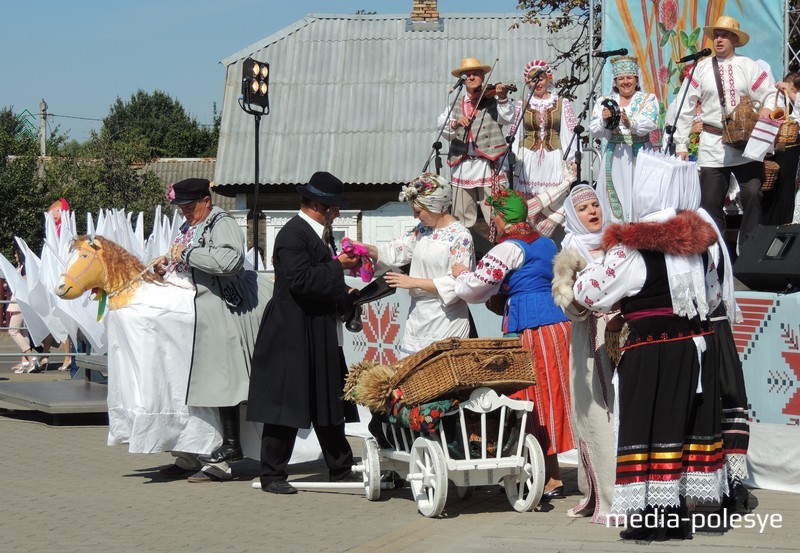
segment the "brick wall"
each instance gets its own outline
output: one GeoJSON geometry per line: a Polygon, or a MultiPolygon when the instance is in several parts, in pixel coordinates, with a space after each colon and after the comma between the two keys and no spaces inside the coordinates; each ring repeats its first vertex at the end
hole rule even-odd
{"type": "Polygon", "coordinates": [[[439,16],[437,0],[414,0],[411,16],[412,21],[438,21],[439,16]]]}

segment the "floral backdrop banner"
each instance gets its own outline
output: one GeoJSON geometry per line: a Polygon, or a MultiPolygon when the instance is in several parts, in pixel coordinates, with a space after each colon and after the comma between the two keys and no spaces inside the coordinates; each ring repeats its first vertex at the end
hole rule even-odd
{"type": "MultiPolygon", "coordinates": [[[[737,49],[737,53],[769,63],[776,81],[782,79],[784,47],[784,0],[639,0],[606,0],[603,22],[605,50],[627,48],[630,55],[638,58],[641,72],[640,85],[644,91],[654,93],[660,101],[662,125],[665,108],[680,89],[679,72],[686,64],[678,64],[676,60],[707,47],[713,49],[713,45],[703,32],[703,27],[713,25],[720,15],[731,16],[739,21],[741,29],[751,37],[746,46],[737,49]]],[[[610,64],[606,64],[604,75],[604,89],[597,94],[607,93],[611,88],[610,64]]]]}

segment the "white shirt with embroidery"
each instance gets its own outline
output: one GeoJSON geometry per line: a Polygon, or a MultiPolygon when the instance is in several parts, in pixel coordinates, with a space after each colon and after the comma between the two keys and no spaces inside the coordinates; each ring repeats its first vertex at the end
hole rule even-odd
{"type": "Polygon", "coordinates": [[[400,238],[387,243],[377,245],[379,268],[398,267],[411,262],[409,276],[424,279],[432,279],[436,289],[435,293],[416,288],[410,289],[411,305],[400,348],[406,354],[416,352],[433,342],[450,337],[468,338],[469,334],[468,306],[455,292],[455,280],[452,276],[451,268],[456,262],[471,268],[475,265],[473,240],[470,233],[458,220],[443,228],[434,228],[419,224],[400,238]]]}
{"type": "Polygon", "coordinates": [[[486,301],[498,292],[501,284],[510,272],[521,267],[525,260],[524,252],[520,246],[510,241],[506,241],[494,246],[479,262],[474,272],[463,273],[456,278],[455,293],[470,303],[481,303],[486,301]]]}
{"type": "Polygon", "coordinates": [[[594,311],[603,312],[608,312],[613,310],[615,306],[621,299],[635,295],[641,291],[647,275],[647,269],[644,259],[637,250],[630,249],[620,244],[607,251],[605,256],[588,265],[578,273],[574,287],[575,301],[594,311]]]}
{"type": "MultiPolygon", "coordinates": [[[[726,59],[718,59],[722,89],[725,100],[726,113],[732,112],[744,96],[749,96],[757,108],[762,107],[773,108],[775,99],[775,83],[763,69],[753,60],[744,56],[735,55],[726,59]]],[[[722,110],[713,67],[712,58],[705,58],[699,62],[689,85],[687,95],[679,116],[675,136],[676,149],[677,153],[686,152],[696,104],[700,102],[701,109],[700,118],[704,124],[711,125],[718,128],[722,127],[722,110]]],[[[742,156],[742,151],[723,144],[721,136],[707,132],[701,132],[698,153],[698,165],[702,167],[723,167],[740,165],[753,161],[742,156]]]]}

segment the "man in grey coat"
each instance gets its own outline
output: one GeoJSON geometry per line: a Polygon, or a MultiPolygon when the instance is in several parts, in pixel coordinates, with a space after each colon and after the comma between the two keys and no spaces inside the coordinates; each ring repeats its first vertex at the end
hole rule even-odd
{"type": "Polygon", "coordinates": [[[250,361],[263,312],[271,292],[271,283],[253,271],[244,269],[244,238],[238,224],[227,212],[212,204],[209,181],[204,179],[186,179],[173,185],[174,199],[170,202],[179,207],[186,220],[169,254],[169,260],[183,265],[195,284],[195,330],[187,398],[187,405],[201,407],[219,407],[222,426],[223,445],[207,455],[200,455],[201,471],[188,478],[190,482],[199,482],[232,478],[228,463],[243,459],[239,438],[239,404],[247,400],[250,374],[250,361]]]}

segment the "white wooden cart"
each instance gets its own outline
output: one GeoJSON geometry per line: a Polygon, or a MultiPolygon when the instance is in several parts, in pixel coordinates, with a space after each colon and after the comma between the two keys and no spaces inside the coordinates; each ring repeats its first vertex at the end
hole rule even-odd
{"type": "Polygon", "coordinates": [[[478,388],[471,393],[470,398],[445,415],[460,417],[461,436],[449,437],[441,424],[437,436],[423,436],[405,427],[383,424],[387,439],[396,447],[381,449],[374,438],[365,439],[363,461],[353,469],[363,473],[366,497],[376,501],[380,495],[380,476],[382,471],[394,471],[409,483],[419,512],[428,518],[441,515],[447,497],[449,480],[456,485],[460,497],[465,498],[471,495],[472,487],[502,483],[509,501],[517,512],[531,511],[541,499],[545,478],[544,458],[540,446],[533,436],[523,433],[534,404],[530,401],[511,399],[489,388],[478,388]],[[470,450],[466,419],[468,411],[480,416],[481,444],[480,457],[470,450]],[[511,455],[503,456],[502,444],[506,443],[506,423],[511,411],[516,413],[517,439],[511,455]],[[460,440],[465,459],[451,458],[447,444],[454,438],[460,440]],[[487,438],[491,434],[497,436],[495,453],[489,454],[487,438]],[[489,414],[499,411],[499,426],[495,434],[491,426],[498,424],[489,414]]]}
{"type": "MultiPolygon", "coordinates": [[[[353,466],[353,471],[362,475],[362,483],[310,482],[290,482],[296,489],[310,491],[341,490],[362,490],[371,502],[379,499],[381,489],[394,489],[394,482],[381,482],[382,473],[393,471],[409,484],[419,512],[426,517],[438,517],[442,512],[447,498],[449,481],[455,483],[459,497],[465,499],[471,496],[473,486],[495,485],[502,482],[508,499],[515,510],[521,512],[531,511],[540,501],[545,480],[544,456],[538,443],[532,435],[523,433],[534,405],[532,401],[510,399],[490,388],[482,387],[474,390],[468,399],[443,416],[458,416],[462,435],[451,437],[460,441],[464,459],[451,458],[447,445],[451,440],[441,423],[435,436],[423,436],[410,429],[392,424],[383,424],[385,436],[395,447],[381,449],[374,438],[365,439],[361,463],[353,466]],[[470,451],[469,437],[467,433],[467,411],[480,417],[481,447],[479,456],[470,451]],[[516,421],[511,427],[517,438],[510,455],[503,456],[504,445],[507,441],[506,424],[513,413],[516,421]],[[496,436],[496,451],[490,455],[488,444],[490,435],[496,436]],[[498,411],[499,417],[490,416],[498,411]]],[[[260,488],[260,482],[254,481],[253,488],[260,488]]]]}

